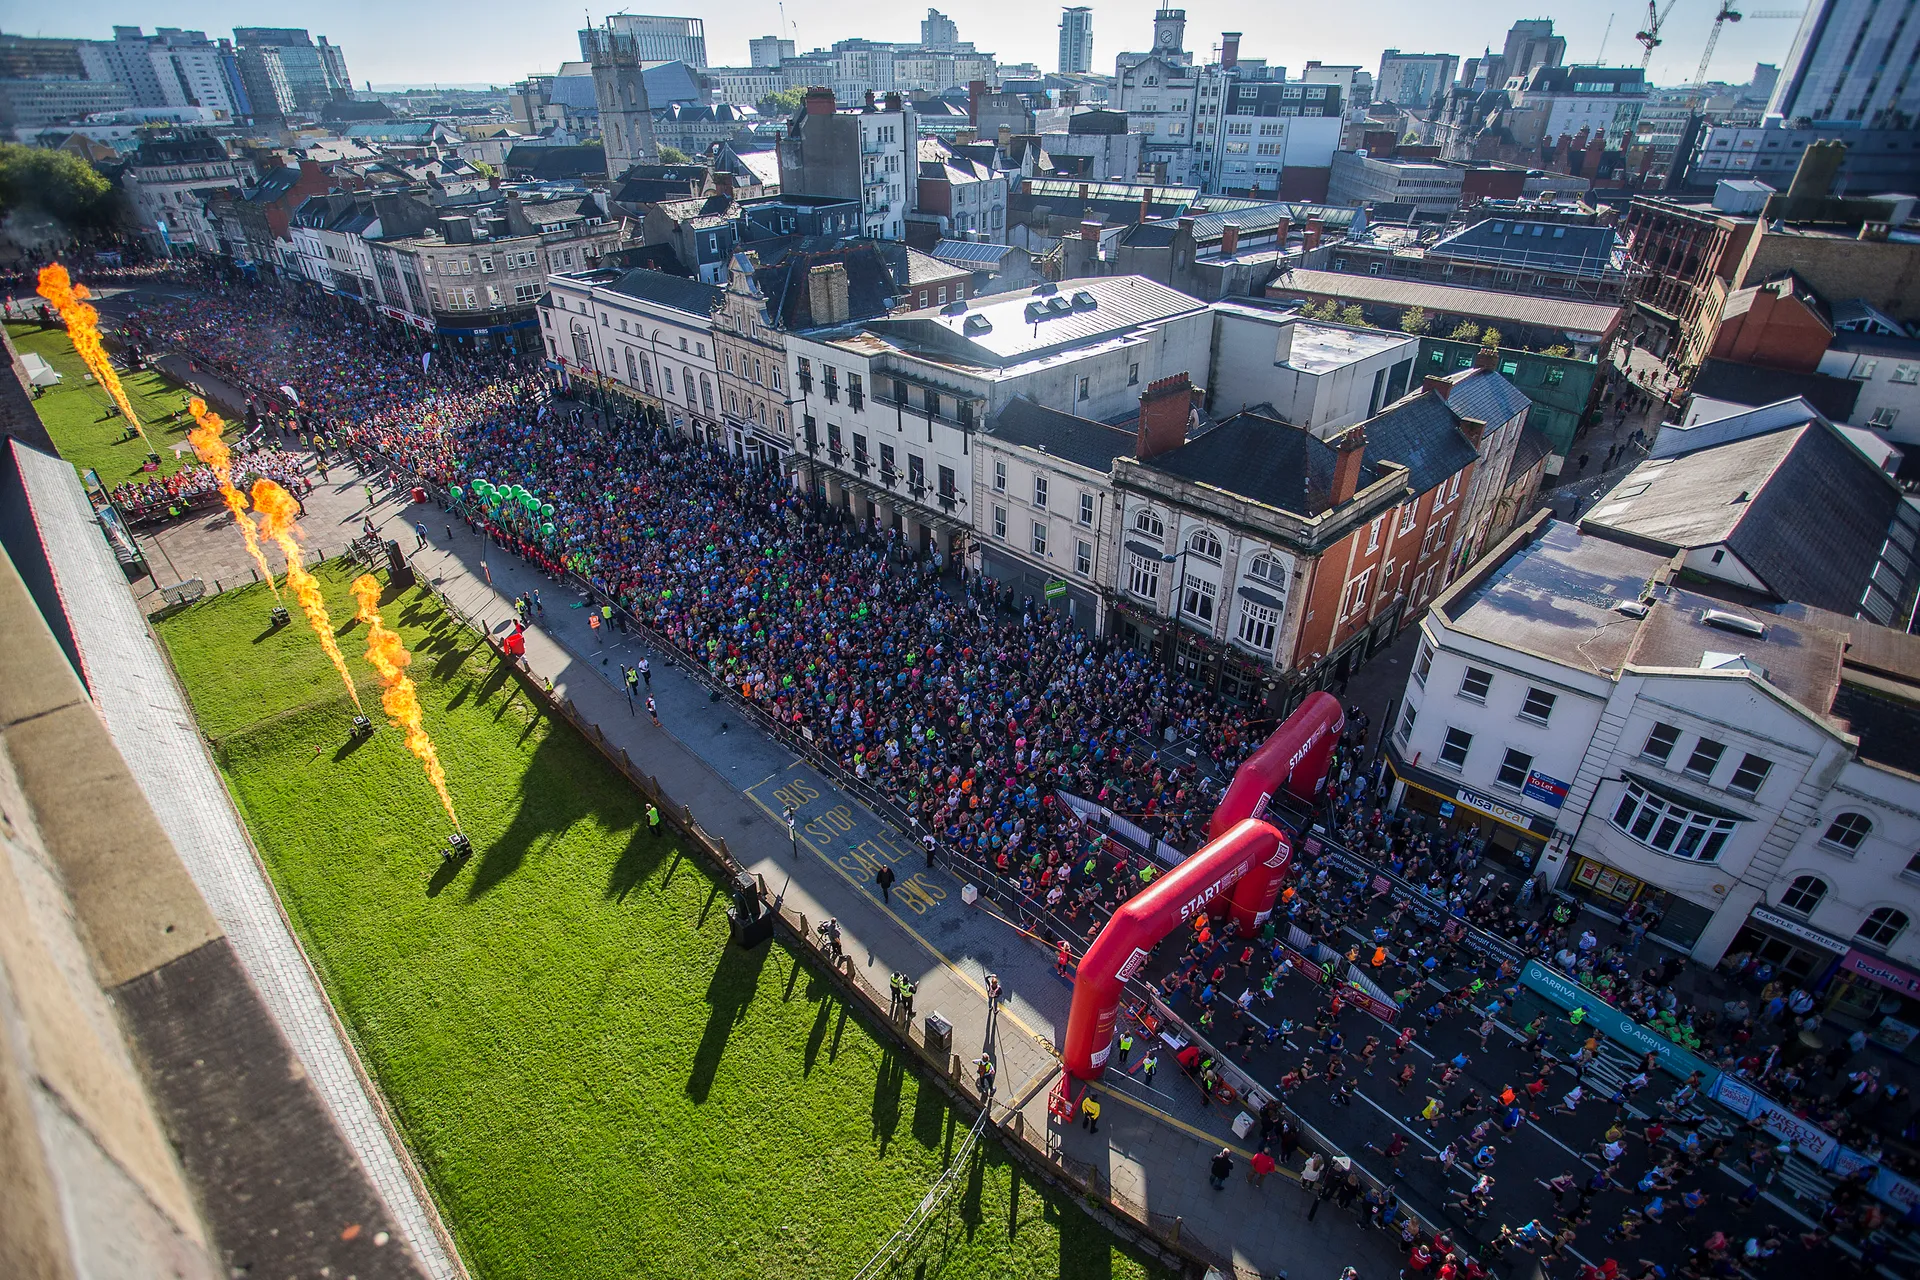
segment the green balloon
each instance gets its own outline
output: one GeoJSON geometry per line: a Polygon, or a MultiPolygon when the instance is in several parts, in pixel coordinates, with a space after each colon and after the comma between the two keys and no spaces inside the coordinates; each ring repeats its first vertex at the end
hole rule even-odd
{"type": "Polygon", "coordinates": [[[458,499],[463,495],[462,487],[458,485],[452,485],[449,490],[450,494],[453,498],[458,499]]]}
{"type": "Polygon", "coordinates": [[[549,522],[541,525],[541,532],[545,535],[552,536],[555,531],[555,525],[549,522]]]}
{"type": "Polygon", "coordinates": [[[555,513],[555,509],[552,503],[544,503],[540,509],[542,514],[547,517],[551,518],[555,513]]]}

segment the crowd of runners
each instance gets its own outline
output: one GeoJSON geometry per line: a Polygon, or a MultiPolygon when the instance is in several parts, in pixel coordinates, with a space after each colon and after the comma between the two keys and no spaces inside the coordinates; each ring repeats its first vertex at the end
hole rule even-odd
{"type": "MultiPolygon", "coordinates": [[[[595,592],[594,623],[639,619],[693,664],[902,810],[934,844],[995,872],[1057,924],[1064,963],[1162,863],[1107,836],[1102,808],[1189,850],[1198,844],[1224,778],[1275,721],[1216,697],[1127,647],[1077,631],[1059,614],[797,492],[788,477],[652,425],[641,412],[556,399],[549,377],[524,359],[439,360],[331,311],[217,291],[204,298],[144,306],[126,328],[142,345],[177,351],[258,394],[267,424],[320,455],[356,449],[452,492],[457,514],[553,573],[577,573],[595,592]],[[475,482],[526,487],[536,504],[511,515],[481,503],[475,482]],[[1173,762],[1173,741],[1193,745],[1216,769],[1173,762]]],[[[1755,1208],[1785,1153],[1762,1131],[1727,1136],[1705,1122],[1696,1082],[1667,1080],[1648,1062],[1605,1089],[1588,1078],[1601,1043],[1579,1016],[1515,1018],[1518,963],[1538,958],[1722,1068],[1758,1082],[1878,1158],[1882,1135],[1913,1142],[1912,1102],[1840,1039],[1814,1056],[1791,1049],[1803,1031],[1822,1032],[1810,995],[1737,956],[1732,975],[1749,994],[1708,1009],[1689,1004],[1674,985],[1684,962],[1645,940],[1659,920],[1632,912],[1604,939],[1563,899],[1483,866],[1478,845],[1381,808],[1385,796],[1367,753],[1370,725],[1355,710],[1336,756],[1322,822],[1339,842],[1399,878],[1391,893],[1304,852],[1283,908],[1263,936],[1244,939],[1202,916],[1178,958],[1170,941],[1155,973],[1173,1004],[1236,1057],[1275,1065],[1268,1083],[1290,1103],[1350,1107],[1361,1083],[1405,1114],[1374,1146],[1393,1169],[1424,1155],[1453,1178],[1449,1211],[1463,1228],[1436,1240],[1393,1211],[1391,1187],[1370,1190],[1323,1160],[1305,1183],[1373,1224],[1407,1232],[1408,1274],[1467,1278],[1508,1250],[1592,1267],[1593,1277],[1731,1276],[1839,1236],[1870,1266],[1914,1220],[1897,1221],[1854,1174],[1793,1223],[1755,1208]],[[1321,992],[1281,945],[1293,928],[1373,975],[1402,1009],[1392,1028],[1321,992]],[[1524,1129],[1562,1133],[1570,1168],[1538,1181],[1553,1209],[1509,1219],[1504,1153],[1524,1129]],[[1531,1068],[1496,1081],[1474,1065],[1491,1043],[1531,1068]],[[1642,1263],[1632,1241],[1662,1229],[1682,1250],[1642,1263]],[[1724,1161],[1741,1168],[1747,1192],[1710,1186],[1709,1171],[1724,1161]],[[1281,1011],[1306,995],[1315,1006],[1295,1019],[1281,1011]],[[1502,941],[1496,951],[1471,945],[1477,929],[1502,941]]],[[[1260,1151],[1278,1165],[1299,1141],[1277,1108],[1261,1118],[1260,1151]]]]}

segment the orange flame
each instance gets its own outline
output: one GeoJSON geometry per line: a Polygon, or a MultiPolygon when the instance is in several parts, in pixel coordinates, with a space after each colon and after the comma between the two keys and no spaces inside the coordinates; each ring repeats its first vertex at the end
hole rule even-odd
{"type": "Polygon", "coordinates": [[[382,585],[372,574],[362,574],[350,586],[358,603],[357,618],[368,627],[366,658],[378,673],[383,686],[382,705],[391,723],[403,731],[407,747],[420,761],[457,831],[460,824],[451,801],[435,745],[423,726],[423,716],[414,685],[404,669],[413,661],[398,635],[386,627],[378,608],[382,585]]]}
{"type": "Polygon", "coordinates": [[[298,503],[287,491],[272,480],[262,478],[255,481],[251,493],[253,505],[260,513],[262,531],[278,545],[286,560],[288,582],[326,654],[337,670],[357,710],[362,704],[335,639],[331,622],[319,583],[304,567],[297,537],[298,503]]]}
{"type": "Polygon", "coordinates": [[[98,383],[106,389],[123,415],[147,442],[151,451],[152,445],[134,411],[115,370],[110,363],[100,335],[97,310],[86,301],[91,295],[86,286],[73,282],[66,268],[57,262],[42,268],[39,274],[37,292],[51,303],[67,326],[74,347],[98,383]]]}
{"type": "Polygon", "coordinates": [[[218,415],[210,412],[204,400],[194,396],[189,402],[189,409],[197,425],[189,434],[189,440],[199,457],[215,474],[223,499],[245,540],[248,552],[257,565],[278,602],[280,597],[275,578],[262,552],[254,523],[247,514],[247,500],[232,484],[231,453],[222,437],[224,422],[218,415]]]}

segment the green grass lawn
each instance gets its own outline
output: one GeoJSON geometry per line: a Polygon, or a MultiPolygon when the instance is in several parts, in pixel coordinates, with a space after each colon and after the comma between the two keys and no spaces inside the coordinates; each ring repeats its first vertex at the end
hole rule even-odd
{"type": "MultiPolygon", "coordinates": [[[[852,1275],[917,1203],[966,1125],[781,945],[743,953],[726,945],[725,899],[703,867],[645,831],[634,791],[569,725],[539,716],[520,684],[421,591],[388,600],[383,612],[417,656],[413,670],[475,856],[451,871],[437,855],[448,825],[419,767],[390,727],[351,745],[347,696],[304,623],[269,632],[267,593],[257,585],[199,602],[158,625],[296,929],[394,1110],[475,1277],[824,1277],[852,1275]]],[[[1147,1270],[1077,1208],[1047,1198],[990,1145],[902,1275],[963,1277],[1136,1276],[1147,1270]]],[[[381,723],[362,627],[349,623],[339,637],[370,713],[381,723]]],[[[337,621],[352,618],[346,574],[336,561],[319,571],[337,621]]]]}
{"type": "Polygon", "coordinates": [[[190,392],[152,370],[122,376],[122,385],[161,459],[157,474],[141,471],[146,449],[139,438],[124,442],[124,422],[105,388],[94,383],[63,327],[44,328],[32,323],[8,322],[7,329],[16,349],[41,355],[63,378],[59,385],[45,390],[36,401],[38,412],[61,455],[82,471],[91,467],[108,488],[127,481],[170,474],[195,461],[190,450],[177,455],[171,446],[185,442],[193,421],[182,412],[182,423],[169,431],[167,423],[176,411],[184,411],[190,392]]]}

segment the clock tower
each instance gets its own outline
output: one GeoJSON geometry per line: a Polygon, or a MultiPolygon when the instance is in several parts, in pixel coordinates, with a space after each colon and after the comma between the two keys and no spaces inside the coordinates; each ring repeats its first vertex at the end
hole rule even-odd
{"type": "Polygon", "coordinates": [[[1183,9],[1163,8],[1156,13],[1154,21],[1155,40],[1154,52],[1163,57],[1184,61],[1184,36],[1185,14],[1183,9]]]}

